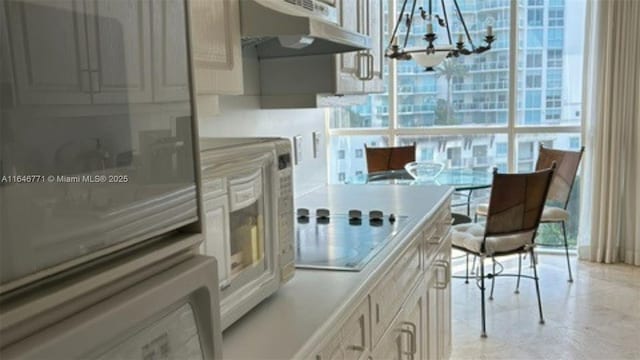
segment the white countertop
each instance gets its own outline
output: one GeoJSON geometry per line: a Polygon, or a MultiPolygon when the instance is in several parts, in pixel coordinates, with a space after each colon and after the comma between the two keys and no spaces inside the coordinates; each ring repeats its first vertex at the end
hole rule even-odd
{"type": "Polygon", "coordinates": [[[294,278],[282,286],[280,290],[257,306],[223,333],[223,359],[290,359],[307,356],[327,332],[335,328],[337,323],[353,310],[384,274],[394,260],[408,244],[417,230],[416,226],[431,216],[453,190],[449,187],[442,186],[370,185],[331,185],[295,199],[295,207],[307,207],[312,211],[320,207],[328,208],[334,213],[347,213],[349,209],[357,208],[367,212],[372,209],[381,210],[386,214],[405,215],[409,217],[408,222],[390,242],[359,272],[296,269],[294,278]]]}

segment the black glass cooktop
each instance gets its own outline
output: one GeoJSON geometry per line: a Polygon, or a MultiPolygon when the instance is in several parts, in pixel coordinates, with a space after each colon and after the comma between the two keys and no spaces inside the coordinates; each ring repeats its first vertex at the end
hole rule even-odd
{"type": "Polygon", "coordinates": [[[320,269],[350,271],[360,271],[380,250],[386,244],[392,239],[407,222],[407,216],[391,216],[392,221],[388,216],[373,220],[368,216],[363,216],[358,220],[350,220],[347,214],[332,214],[327,218],[318,218],[313,216],[305,218],[299,218],[296,224],[296,268],[320,269]]]}

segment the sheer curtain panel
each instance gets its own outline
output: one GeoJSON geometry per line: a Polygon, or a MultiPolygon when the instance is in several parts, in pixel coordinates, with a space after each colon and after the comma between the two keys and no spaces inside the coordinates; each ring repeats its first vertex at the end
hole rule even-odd
{"type": "Polygon", "coordinates": [[[581,259],[605,263],[624,262],[640,267],[640,56],[640,0],[590,0],[586,27],[585,66],[583,92],[584,136],[586,147],[584,166],[585,181],[581,224],[583,224],[579,238],[579,254],[581,259]]]}

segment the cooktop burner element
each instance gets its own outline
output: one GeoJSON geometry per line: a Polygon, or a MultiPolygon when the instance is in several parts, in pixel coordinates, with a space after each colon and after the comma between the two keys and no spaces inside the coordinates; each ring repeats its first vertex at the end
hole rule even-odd
{"type": "Polygon", "coordinates": [[[392,239],[405,224],[409,217],[390,214],[386,216],[380,211],[375,210],[364,216],[360,210],[350,210],[348,214],[332,214],[326,209],[318,209],[315,216],[309,216],[309,209],[297,209],[298,220],[296,224],[296,268],[303,268],[354,271],[360,271],[379,251],[382,247],[392,239]]]}

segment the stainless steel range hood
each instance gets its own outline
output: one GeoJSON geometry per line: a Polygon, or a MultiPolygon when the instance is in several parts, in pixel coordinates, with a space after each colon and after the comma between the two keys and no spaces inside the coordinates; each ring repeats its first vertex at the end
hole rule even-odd
{"type": "MultiPolygon", "coordinates": [[[[328,5],[319,2],[307,8],[294,4],[296,0],[241,0],[240,4],[243,44],[256,45],[259,58],[265,59],[283,57],[331,54],[367,49],[371,48],[371,40],[368,36],[341,28],[339,25],[323,17],[317,10],[328,5]]],[[[308,0],[303,0],[305,4],[315,2],[308,0]]]]}

